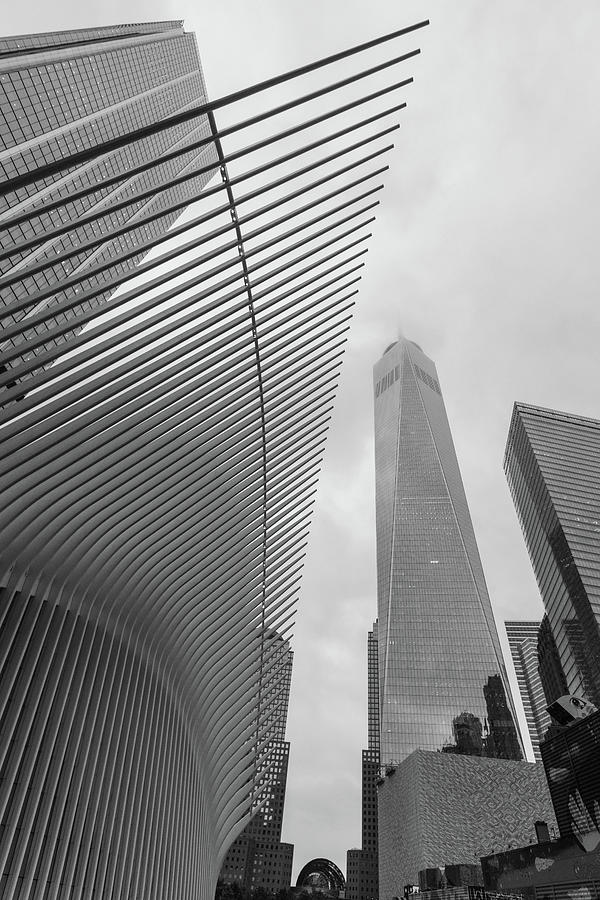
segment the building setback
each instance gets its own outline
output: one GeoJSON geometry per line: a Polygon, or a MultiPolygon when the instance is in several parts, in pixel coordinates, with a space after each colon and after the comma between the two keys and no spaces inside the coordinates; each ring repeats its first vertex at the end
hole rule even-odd
{"type": "Polygon", "coordinates": [[[596,705],[600,705],[600,532],[600,421],[516,402],[513,411],[505,457],[505,470],[547,614],[549,624],[569,692],[584,695],[596,705]]]}
{"type": "Polygon", "coordinates": [[[416,749],[509,759],[523,758],[499,641],[435,366],[416,344],[403,338],[389,347],[374,368],[379,665],[381,716],[381,764],[398,764],[416,749]]]}
{"type": "Polygon", "coordinates": [[[541,621],[506,621],[505,626],[529,733],[536,762],[542,761],[538,743],[543,740],[551,721],[546,709],[547,703],[539,671],[539,655],[538,638],[541,625],[541,621]]]}

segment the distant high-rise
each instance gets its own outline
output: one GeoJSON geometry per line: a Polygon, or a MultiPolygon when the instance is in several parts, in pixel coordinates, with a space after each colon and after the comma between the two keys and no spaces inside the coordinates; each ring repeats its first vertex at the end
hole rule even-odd
{"type": "Polygon", "coordinates": [[[294,845],[281,841],[290,745],[285,739],[285,734],[291,681],[293,654],[287,641],[283,641],[275,635],[270,635],[270,641],[274,649],[272,665],[278,675],[274,682],[283,686],[283,692],[274,692],[264,700],[265,715],[272,720],[272,734],[268,762],[258,776],[264,778],[265,792],[251,820],[230,847],[223,862],[219,878],[228,883],[235,883],[250,892],[260,887],[272,892],[289,889],[291,882],[294,845]]]}
{"type": "Polygon", "coordinates": [[[347,851],[347,864],[346,897],[350,900],[376,900],[378,896],[378,827],[377,784],[380,768],[380,755],[379,751],[380,735],[378,652],[377,621],[368,634],[367,656],[368,664],[368,748],[362,751],[361,805],[362,821],[362,849],[352,849],[347,851]]]}
{"type": "Polygon", "coordinates": [[[411,341],[403,339],[389,346],[374,368],[379,665],[381,716],[381,763],[397,764],[418,748],[478,756],[521,760],[522,751],[496,628],[445,409],[434,363],[411,341]]]}
{"type": "MultiPolygon", "coordinates": [[[[5,326],[31,320],[31,333],[19,331],[0,345],[2,351],[14,350],[6,368],[13,369],[24,361],[18,347],[34,334],[48,338],[35,349],[42,368],[53,359],[46,354],[77,332],[57,327],[105,303],[119,285],[207,183],[218,165],[213,141],[132,175],[129,171],[212,135],[208,118],[203,116],[145,136],[72,168],[0,196],[0,281],[3,307],[10,308],[5,326]],[[81,302],[51,318],[46,311],[72,297],[72,292],[81,294],[81,302]]],[[[206,90],[194,34],[185,32],[180,21],[169,21],[0,38],[0,178],[11,178],[72,153],[82,151],[206,102],[206,90]]]]}
{"type": "Polygon", "coordinates": [[[505,456],[505,470],[530,555],[569,692],[586,695],[595,705],[600,705],[600,513],[600,421],[516,402],[513,412],[505,456]]]}
{"type": "Polygon", "coordinates": [[[542,683],[538,669],[538,639],[541,621],[506,621],[505,626],[525,715],[527,725],[536,762],[542,761],[539,746],[550,724],[550,717],[546,710],[547,704],[542,683]]]}

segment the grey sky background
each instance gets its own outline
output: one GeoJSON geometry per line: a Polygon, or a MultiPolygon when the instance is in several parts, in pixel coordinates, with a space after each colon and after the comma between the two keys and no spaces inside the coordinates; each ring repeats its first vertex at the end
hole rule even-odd
{"type": "Polygon", "coordinates": [[[345,872],[345,850],[360,845],[360,750],[366,743],[366,634],[376,614],[373,445],[371,367],[400,331],[420,344],[436,362],[502,642],[503,619],[541,616],[541,603],[501,467],[513,401],[519,400],[600,418],[598,341],[599,325],[599,159],[600,5],[594,0],[565,5],[554,0],[392,2],[388,0],[227,0],[218,4],[185,0],[116,0],[86,4],[73,0],[3,0],[0,30],[5,34],[183,17],[187,30],[196,32],[210,96],[215,97],[351,45],[429,17],[432,24],[409,44],[422,46],[422,55],[409,66],[416,82],[411,86],[369,251],[323,471],[294,639],[295,663],[287,737],[293,742],[283,838],[296,844],[294,873],[313,856],[331,857],[345,872]]]}

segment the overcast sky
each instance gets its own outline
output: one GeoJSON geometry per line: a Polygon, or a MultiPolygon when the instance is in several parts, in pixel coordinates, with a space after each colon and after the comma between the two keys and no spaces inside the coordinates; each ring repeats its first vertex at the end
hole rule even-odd
{"type": "Polygon", "coordinates": [[[599,338],[599,150],[600,4],[595,0],[566,4],[557,0],[502,1],[296,0],[105,0],[101,3],[77,0],[4,0],[0,27],[5,34],[183,17],[187,30],[196,32],[210,96],[215,97],[345,47],[429,17],[432,25],[417,38],[423,54],[411,64],[412,85],[372,240],[328,446],[294,639],[295,665],[287,736],[293,742],[283,838],[296,844],[294,872],[315,855],[331,858],[345,871],[345,850],[360,845],[360,750],[366,743],[366,633],[376,615],[371,367],[400,329],[436,361],[497,620],[541,616],[541,603],[501,467],[513,401],[520,400],[598,418],[599,338]]]}

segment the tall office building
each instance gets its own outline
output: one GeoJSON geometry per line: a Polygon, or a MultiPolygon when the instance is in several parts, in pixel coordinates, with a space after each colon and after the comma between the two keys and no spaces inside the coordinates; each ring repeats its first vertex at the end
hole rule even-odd
{"type": "Polygon", "coordinates": [[[194,39],[175,22],[5,39],[0,51],[0,81],[4,90],[0,185],[5,297],[0,355],[0,899],[99,897],[211,900],[226,851],[252,818],[264,836],[280,811],[287,761],[282,729],[289,685],[289,647],[316,489],[376,191],[394,121],[373,125],[402,107],[374,108],[373,69],[360,68],[364,53],[378,47],[397,63],[391,45],[426,22],[206,103],[194,39]],[[346,103],[328,95],[345,85],[332,70],[343,56],[366,93],[346,103]],[[316,117],[300,79],[311,71],[322,104],[316,117]],[[193,196],[199,200],[192,213],[165,230],[193,196]],[[227,106],[227,127],[220,130],[215,113],[227,106]],[[271,84],[279,84],[281,105],[273,108],[271,84]],[[205,186],[218,158],[218,180],[205,186]],[[252,96],[255,116],[240,106],[252,96]]]}
{"type": "Polygon", "coordinates": [[[406,885],[428,884],[425,870],[464,865],[467,874],[484,854],[519,835],[525,842],[532,837],[535,819],[550,821],[551,806],[541,767],[525,761],[498,638],[435,365],[415,343],[403,339],[389,347],[374,368],[377,542],[382,781],[378,789],[379,899],[386,900],[401,896],[406,885]]]}
{"type": "Polygon", "coordinates": [[[505,457],[505,470],[530,555],[569,692],[583,695],[600,706],[600,542],[600,421],[516,402],[512,415],[505,457]]]}
{"type": "Polygon", "coordinates": [[[434,364],[414,342],[403,339],[389,346],[374,368],[379,665],[381,716],[381,763],[398,764],[416,749],[508,759],[522,759],[522,751],[499,641],[436,370],[434,364]]]}
{"type": "Polygon", "coordinates": [[[539,671],[539,634],[541,621],[506,621],[505,626],[529,733],[536,762],[541,762],[539,743],[543,740],[551,721],[546,709],[547,703],[539,671]]]}
{"type": "Polygon", "coordinates": [[[368,748],[362,751],[361,804],[361,832],[362,842],[361,849],[351,849],[347,851],[346,897],[350,900],[377,900],[379,895],[378,872],[378,823],[377,786],[380,770],[380,735],[378,653],[377,622],[375,622],[372,631],[368,633],[367,655],[368,667],[368,748]]]}
{"type": "Polygon", "coordinates": [[[260,803],[255,804],[252,819],[229,848],[222,865],[219,877],[223,882],[236,884],[249,891],[262,888],[272,892],[289,889],[291,881],[294,845],[281,841],[290,745],[285,739],[285,734],[291,681],[293,654],[287,642],[272,634],[271,639],[274,646],[273,666],[277,671],[277,683],[283,684],[283,692],[273,692],[264,702],[265,713],[271,718],[273,725],[268,763],[259,774],[259,779],[264,780],[265,790],[260,803]],[[273,707],[269,712],[270,699],[273,707]]]}
{"type": "MultiPolygon", "coordinates": [[[[212,135],[208,118],[204,116],[140,138],[88,161],[0,196],[0,285],[6,325],[14,331],[0,346],[3,352],[13,351],[5,366],[16,371],[24,359],[18,348],[34,335],[39,337],[34,351],[22,351],[28,359],[34,352],[41,367],[52,361],[56,346],[72,337],[83,325],[82,315],[102,306],[183,211],[188,201],[198,195],[218,166],[214,142],[170,158],[169,154],[212,135]],[[50,317],[47,310],[78,298],[82,300],[50,317]],[[77,316],[81,317],[75,330],[59,329],[77,316]],[[164,161],[136,173],[135,169],[163,157],[164,161]]],[[[74,152],[80,152],[206,102],[206,91],[194,34],[184,32],[181,22],[172,21],[0,38],[0,177],[10,179],[74,152]]]]}

